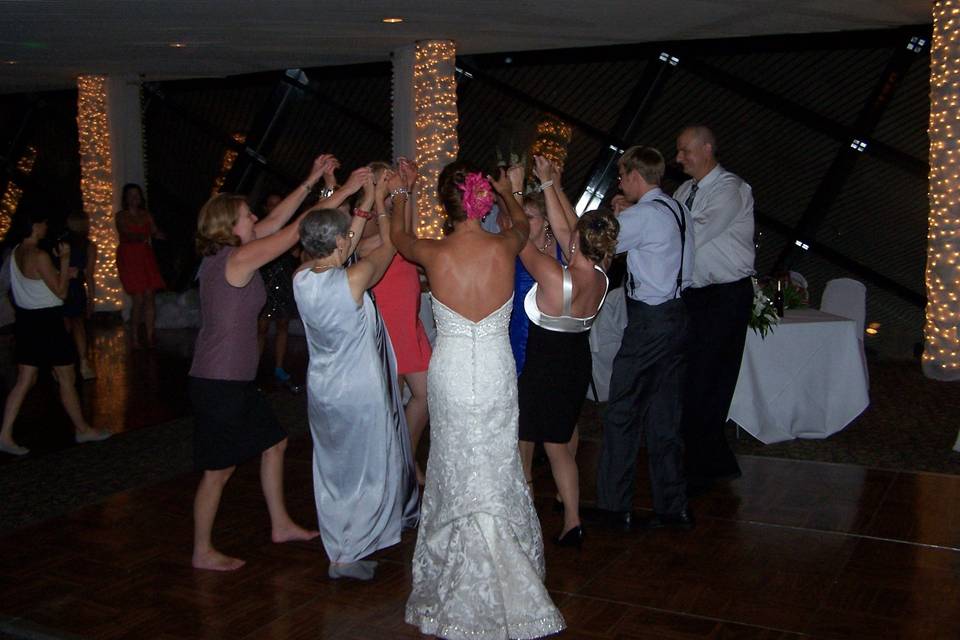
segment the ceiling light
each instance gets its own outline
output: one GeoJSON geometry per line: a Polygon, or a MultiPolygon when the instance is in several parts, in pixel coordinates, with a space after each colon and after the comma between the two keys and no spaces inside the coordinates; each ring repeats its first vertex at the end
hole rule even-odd
{"type": "Polygon", "coordinates": [[[865,330],[868,335],[877,335],[881,326],[880,322],[870,322],[865,330]]]}
{"type": "Polygon", "coordinates": [[[15,65],[19,62],[16,60],[2,60],[4,61],[0,61],[0,63],[4,64],[5,65],[15,65]]]}
{"type": "Polygon", "coordinates": [[[404,22],[404,18],[400,17],[386,17],[382,19],[382,23],[391,24],[396,24],[404,22]]]}
{"type": "Polygon", "coordinates": [[[183,42],[170,42],[168,46],[172,48],[186,48],[187,44],[183,42]]]}

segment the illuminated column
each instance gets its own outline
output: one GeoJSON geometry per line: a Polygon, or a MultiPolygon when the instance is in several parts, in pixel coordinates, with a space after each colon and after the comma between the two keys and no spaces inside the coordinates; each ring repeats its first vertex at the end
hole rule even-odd
{"type": "Polygon", "coordinates": [[[107,114],[107,79],[103,76],[79,76],[77,80],[78,92],[78,124],[81,176],[81,188],[84,210],[90,218],[90,237],[97,247],[97,261],[94,275],[96,287],[95,309],[99,311],[113,311],[123,308],[122,292],[117,275],[115,260],[117,238],[114,220],[114,192],[109,124],[107,114]]]}
{"type": "MultiPolygon", "coordinates": [[[[0,240],[4,239],[11,227],[12,221],[24,191],[16,182],[15,174],[8,182],[6,189],[0,198],[0,240]]],[[[30,145],[18,161],[16,166],[19,171],[28,176],[32,173],[37,154],[36,148],[30,145]]]]}
{"type": "Polygon", "coordinates": [[[416,203],[419,216],[417,234],[421,237],[439,238],[442,234],[443,211],[436,194],[437,177],[444,166],[455,159],[458,155],[455,65],[455,46],[452,41],[421,41],[408,48],[394,51],[393,83],[394,154],[414,157],[420,172],[420,188],[416,203]]]}
{"type": "Polygon", "coordinates": [[[960,89],[960,0],[935,0],[933,7],[933,38],[931,50],[930,108],[930,174],[929,179],[930,201],[926,287],[928,302],[926,309],[925,344],[922,366],[926,377],[943,380],[960,380],[960,338],[958,334],[960,281],[958,244],[960,240],[960,116],[958,105],[960,89]]]}

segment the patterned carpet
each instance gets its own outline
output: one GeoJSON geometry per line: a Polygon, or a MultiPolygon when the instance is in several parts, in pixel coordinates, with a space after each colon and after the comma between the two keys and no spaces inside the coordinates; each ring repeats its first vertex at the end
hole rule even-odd
{"type": "MultiPolygon", "coordinates": [[[[960,425],[960,385],[926,380],[915,362],[871,363],[871,407],[845,430],[826,440],[800,440],[765,446],[743,432],[738,439],[731,425],[729,434],[736,451],[741,454],[825,461],[888,469],[960,474],[960,453],[951,451],[960,425]]],[[[192,419],[187,418],[118,435],[105,442],[70,448],[45,455],[31,456],[0,466],[0,534],[91,504],[123,490],[149,485],[192,471],[192,419]]],[[[279,391],[269,395],[278,417],[294,438],[308,437],[305,396],[279,391]]],[[[600,413],[603,407],[587,401],[581,419],[581,434],[586,439],[598,439],[600,432],[600,413]]]]}

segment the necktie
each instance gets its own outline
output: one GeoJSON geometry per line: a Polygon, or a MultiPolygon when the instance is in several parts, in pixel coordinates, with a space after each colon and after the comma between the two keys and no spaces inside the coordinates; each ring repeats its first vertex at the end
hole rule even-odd
{"type": "Polygon", "coordinates": [[[684,203],[688,210],[692,210],[692,206],[694,199],[699,187],[695,182],[691,188],[690,192],[684,203]]]}

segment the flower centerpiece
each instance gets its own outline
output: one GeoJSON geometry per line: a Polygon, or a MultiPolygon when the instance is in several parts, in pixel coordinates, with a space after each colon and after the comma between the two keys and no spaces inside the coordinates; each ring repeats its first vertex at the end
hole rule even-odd
{"type": "Polygon", "coordinates": [[[765,338],[766,335],[779,321],[775,306],[770,297],[767,296],[763,288],[758,282],[756,278],[752,278],[754,293],[753,306],[749,325],[761,338],[765,338]]]}
{"type": "Polygon", "coordinates": [[[764,293],[770,300],[774,300],[777,292],[777,286],[779,281],[782,290],[784,306],[784,310],[789,309],[804,308],[809,305],[809,295],[807,289],[796,282],[788,276],[784,275],[784,277],[778,278],[771,276],[760,279],[760,285],[764,293]]]}

